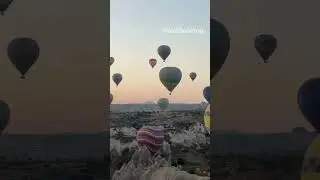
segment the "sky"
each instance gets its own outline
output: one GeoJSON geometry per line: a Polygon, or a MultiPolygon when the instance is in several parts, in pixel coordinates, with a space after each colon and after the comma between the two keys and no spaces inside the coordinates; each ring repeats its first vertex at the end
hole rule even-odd
{"type": "MultiPolygon", "coordinates": [[[[110,89],[114,96],[114,103],[124,103],[153,101],[160,97],[169,97],[168,92],[158,80],[158,72],[162,66],[179,66],[185,75],[169,99],[175,102],[203,102],[202,88],[209,85],[209,34],[167,34],[161,32],[162,28],[169,28],[183,25],[194,28],[206,28],[209,8],[208,1],[181,0],[163,1],[142,0],[138,1],[129,0],[125,1],[117,0],[111,1],[110,43],[108,38],[109,32],[108,1],[102,0],[90,1],[64,0],[31,0],[29,1],[15,1],[4,15],[0,17],[1,30],[0,37],[0,86],[0,98],[10,105],[12,112],[11,123],[5,131],[11,133],[44,133],[101,131],[105,129],[107,112],[106,101],[108,96],[110,75],[117,72],[123,73],[124,79],[117,89],[111,81],[110,89]],[[7,57],[5,49],[10,40],[17,36],[30,36],[37,41],[41,49],[38,61],[30,70],[25,81],[20,81],[18,71],[13,68],[7,57]],[[160,60],[154,70],[147,64],[150,56],[159,59],[156,50],[161,43],[171,45],[172,53],[164,65],[160,60]],[[110,55],[116,59],[109,72],[103,59],[109,56],[109,46],[110,44],[110,55]],[[188,76],[190,71],[196,71],[199,76],[193,84],[188,76]],[[165,2],[175,3],[169,7],[165,2]]],[[[311,0],[304,4],[299,1],[290,1],[290,9],[287,1],[269,1],[245,0],[244,2],[228,1],[211,2],[211,16],[223,22],[229,30],[231,41],[231,48],[226,62],[212,82],[213,95],[212,110],[215,114],[214,129],[232,129],[251,132],[278,132],[289,131],[296,126],[303,126],[312,129],[299,111],[296,101],[296,91],[302,82],[312,76],[319,76],[320,56],[318,48],[320,26],[317,19],[319,1],[311,0]],[[256,64],[260,58],[253,48],[253,38],[259,32],[269,32],[277,37],[279,45],[269,64],[256,64]]]]}
{"type": "Polygon", "coordinates": [[[213,129],[218,129],[237,130],[247,132],[278,132],[291,131],[292,127],[303,126],[309,130],[313,129],[300,112],[297,103],[297,91],[299,87],[304,81],[313,76],[319,76],[320,56],[318,43],[320,40],[319,32],[320,28],[317,18],[319,3],[317,0],[311,0],[306,3],[296,0],[291,1],[287,0],[282,1],[274,0],[265,1],[261,0],[245,0],[241,1],[211,1],[210,16],[222,22],[228,28],[231,40],[229,55],[224,65],[211,84],[213,92],[212,109],[215,115],[213,122],[213,129]],[[253,40],[255,36],[262,32],[273,34],[278,39],[278,47],[270,59],[270,63],[266,64],[257,64],[261,59],[255,49],[253,40]]]}
{"type": "Polygon", "coordinates": [[[196,4],[194,0],[164,0],[160,1],[150,0],[140,0],[136,1],[128,0],[111,0],[110,7],[110,56],[114,57],[115,61],[110,70],[110,92],[114,95],[113,103],[143,103],[149,101],[155,101],[160,98],[168,98],[171,103],[198,103],[204,100],[202,92],[203,88],[210,85],[209,77],[210,71],[210,40],[209,25],[210,9],[208,0],[199,0],[196,4]],[[171,95],[161,83],[159,79],[159,73],[160,69],[168,66],[174,66],[180,68],[183,75],[182,79],[171,95]],[[164,64],[158,55],[157,48],[163,44],[171,46],[171,53],[164,64]],[[163,28],[174,29],[190,29],[199,30],[198,33],[169,33],[164,31],[163,28]],[[118,88],[112,80],[113,73],[122,73],[123,79],[118,88]],[[149,58],[155,58],[159,61],[153,70],[149,64],[149,58]],[[189,77],[189,72],[196,72],[198,76],[193,83],[189,77]],[[200,30],[204,33],[199,32],[200,30]]]}
{"type": "Polygon", "coordinates": [[[34,134],[43,133],[82,132],[99,132],[104,130],[106,126],[106,98],[108,94],[109,72],[104,57],[109,56],[108,23],[108,2],[103,0],[89,1],[67,0],[69,1],[59,0],[54,1],[46,0],[31,0],[27,1],[15,1],[0,19],[1,28],[0,33],[0,99],[5,101],[11,106],[11,121],[4,133],[30,133],[34,134]],[[9,42],[16,36],[28,36],[36,40],[40,48],[40,55],[37,61],[27,74],[25,80],[19,79],[20,75],[8,59],[6,49],[9,42]]]}

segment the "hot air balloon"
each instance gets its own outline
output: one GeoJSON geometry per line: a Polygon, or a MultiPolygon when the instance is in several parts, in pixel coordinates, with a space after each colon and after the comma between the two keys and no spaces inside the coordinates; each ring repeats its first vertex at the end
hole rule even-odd
{"type": "Polygon", "coordinates": [[[114,82],[116,85],[117,87],[119,85],[122,80],[122,75],[119,73],[115,73],[117,74],[113,74],[112,78],[114,82]]]}
{"type": "Polygon", "coordinates": [[[164,63],[165,61],[170,54],[171,52],[171,48],[169,46],[165,45],[162,45],[158,47],[158,53],[159,55],[163,60],[164,63]]]}
{"type": "Polygon", "coordinates": [[[190,77],[193,82],[194,80],[197,76],[198,75],[194,72],[192,72],[189,74],[189,78],[190,77]]]}
{"type": "Polygon", "coordinates": [[[111,104],[113,100],[113,96],[110,92],[110,104],[111,104]]]}
{"type": "Polygon", "coordinates": [[[210,104],[211,94],[211,90],[210,86],[208,86],[204,88],[203,91],[203,95],[205,99],[206,99],[209,104],[210,104]]]}
{"type": "Polygon", "coordinates": [[[212,18],[210,20],[210,79],[211,79],[218,73],[225,62],[226,59],[229,53],[230,45],[230,40],[229,33],[226,27],[220,22],[212,18]]]}
{"type": "Polygon", "coordinates": [[[157,127],[143,126],[142,128],[137,131],[137,134],[136,139],[140,147],[141,146],[146,146],[149,150],[150,152],[154,153],[158,151],[162,147],[164,140],[164,131],[162,127],[157,127]]]}
{"type": "Polygon", "coordinates": [[[170,94],[170,96],[172,92],[175,88],[180,82],[182,77],[182,73],[180,69],[176,67],[165,67],[160,70],[159,75],[160,80],[165,87],[169,90],[170,94]]]}
{"type": "Polygon", "coordinates": [[[319,168],[320,162],[320,135],[316,135],[311,144],[308,148],[304,156],[304,159],[302,164],[301,175],[301,180],[318,180],[320,176],[319,168]]]}
{"type": "Polygon", "coordinates": [[[0,14],[3,15],[4,15],[4,13],[8,8],[13,1],[14,0],[1,0],[0,3],[0,14]]]}
{"type": "Polygon", "coordinates": [[[208,103],[206,102],[201,102],[200,105],[201,109],[205,109],[208,105],[208,103]]]}
{"type": "Polygon", "coordinates": [[[297,102],[300,109],[300,110],[304,116],[319,133],[320,131],[320,78],[311,78],[303,83],[298,90],[297,97],[297,102]]]}
{"type": "Polygon", "coordinates": [[[262,60],[265,62],[263,63],[268,63],[268,60],[270,56],[274,53],[277,47],[277,40],[273,35],[269,34],[261,34],[257,36],[256,36],[254,40],[254,44],[255,48],[262,58],[262,60]]]}
{"type": "Polygon", "coordinates": [[[111,66],[114,62],[115,61],[113,57],[110,57],[110,63],[109,61],[110,65],[111,66]]]}
{"type": "Polygon", "coordinates": [[[152,68],[155,68],[153,67],[157,64],[157,60],[155,59],[151,59],[150,58],[149,63],[152,68]]]}
{"type": "Polygon", "coordinates": [[[210,133],[210,129],[211,119],[210,108],[210,104],[209,104],[206,109],[204,115],[204,124],[206,128],[207,128],[209,133],[210,133]]]}
{"type": "Polygon", "coordinates": [[[169,100],[166,98],[160,98],[157,102],[158,105],[161,110],[163,111],[167,109],[169,104],[169,100]]]}
{"type": "Polygon", "coordinates": [[[0,101],[0,134],[2,134],[2,133],[5,129],[9,123],[10,119],[10,114],[11,116],[9,105],[5,102],[1,100],[0,101]]]}
{"type": "Polygon", "coordinates": [[[39,56],[40,52],[40,49],[36,41],[30,38],[26,37],[20,37],[18,38],[14,38],[9,44],[7,48],[7,54],[11,62],[21,74],[20,78],[23,79],[25,78],[25,75],[32,66],[37,60],[39,56]]]}

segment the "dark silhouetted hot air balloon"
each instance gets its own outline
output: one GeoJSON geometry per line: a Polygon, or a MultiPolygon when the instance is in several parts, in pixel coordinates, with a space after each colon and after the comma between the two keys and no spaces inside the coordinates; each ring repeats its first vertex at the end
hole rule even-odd
{"type": "Polygon", "coordinates": [[[182,77],[182,73],[180,69],[176,67],[165,67],[161,69],[159,73],[159,78],[163,85],[169,90],[170,94],[170,96],[172,92],[175,88],[180,82],[182,77]]]}
{"type": "Polygon", "coordinates": [[[0,134],[2,134],[2,133],[5,129],[9,123],[10,121],[10,114],[11,116],[9,105],[5,102],[2,100],[0,100],[0,134]]]}
{"type": "Polygon", "coordinates": [[[111,104],[113,100],[113,96],[110,92],[110,103],[108,104],[111,104]]]}
{"type": "Polygon", "coordinates": [[[28,37],[17,37],[19,38],[14,38],[9,44],[7,50],[7,54],[11,62],[20,73],[21,74],[20,78],[23,79],[25,78],[25,75],[32,66],[37,60],[39,56],[40,52],[40,49],[36,41],[28,37]]]}
{"type": "Polygon", "coordinates": [[[122,80],[122,75],[119,73],[115,73],[117,74],[113,74],[112,78],[114,82],[116,85],[117,87],[119,85],[122,80]]]}
{"type": "Polygon", "coordinates": [[[155,68],[153,67],[157,64],[157,60],[153,58],[149,60],[149,63],[152,68],[155,68]]]}
{"type": "Polygon", "coordinates": [[[13,1],[14,0],[0,0],[0,14],[3,15],[4,15],[4,13],[9,7],[13,1]]]}
{"type": "Polygon", "coordinates": [[[204,88],[203,91],[203,95],[205,99],[206,99],[209,104],[210,104],[211,94],[211,90],[210,86],[208,86],[204,88]]]}
{"type": "Polygon", "coordinates": [[[300,87],[297,94],[297,101],[300,109],[302,113],[305,117],[318,132],[320,132],[320,78],[311,78],[303,83],[300,87]]]}
{"type": "Polygon", "coordinates": [[[261,34],[257,36],[256,35],[254,42],[254,44],[255,48],[262,58],[262,59],[264,63],[268,63],[268,60],[270,57],[275,51],[277,47],[277,40],[273,35],[269,34],[261,34]]]}
{"type": "Polygon", "coordinates": [[[163,60],[164,63],[167,58],[171,53],[171,48],[169,46],[165,45],[162,45],[158,47],[158,53],[159,55],[163,60]]]}
{"type": "Polygon", "coordinates": [[[112,57],[110,57],[110,61],[109,63],[110,67],[114,62],[116,60],[112,57]]]}
{"type": "Polygon", "coordinates": [[[157,102],[158,105],[161,110],[163,111],[167,109],[169,104],[169,100],[166,98],[160,98],[157,102]]]}
{"type": "Polygon", "coordinates": [[[189,74],[189,78],[190,77],[193,82],[197,76],[198,75],[194,72],[192,72],[189,74]]]}
{"type": "Polygon", "coordinates": [[[218,73],[225,62],[226,59],[229,53],[230,45],[230,40],[229,33],[226,27],[220,22],[212,18],[210,20],[210,79],[211,79],[218,73]]]}

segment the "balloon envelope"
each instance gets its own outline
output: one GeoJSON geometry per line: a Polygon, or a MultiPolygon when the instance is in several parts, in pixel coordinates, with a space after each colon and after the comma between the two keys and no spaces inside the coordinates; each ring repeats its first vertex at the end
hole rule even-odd
{"type": "Polygon", "coordinates": [[[209,104],[206,109],[204,115],[204,122],[205,126],[208,130],[209,134],[210,133],[210,129],[211,119],[210,108],[210,104],[209,104]]]}
{"type": "Polygon", "coordinates": [[[7,50],[7,54],[11,62],[21,74],[21,79],[25,78],[25,75],[28,71],[37,60],[39,56],[40,52],[40,49],[36,41],[30,38],[26,37],[21,37],[17,38],[14,38],[9,44],[7,50]]]}
{"type": "Polygon", "coordinates": [[[110,63],[109,61],[110,65],[111,66],[114,62],[115,61],[113,57],[110,57],[110,63]]]}
{"type": "Polygon", "coordinates": [[[110,92],[110,104],[111,104],[113,100],[113,96],[110,92]]]}
{"type": "Polygon", "coordinates": [[[203,91],[203,95],[205,99],[206,99],[209,104],[210,104],[211,94],[211,90],[210,86],[208,86],[204,88],[203,91]]]}
{"type": "Polygon", "coordinates": [[[311,78],[303,83],[298,90],[297,96],[297,100],[300,110],[305,117],[318,132],[320,132],[320,78],[311,78]]]}
{"type": "Polygon", "coordinates": [[[308,148],[305,154],[304,159],[302,164],[301,175],[301,180],[318,180],[320,176],[319,168],[320,158],[320,135],[316,135],[311,144],[308,148]]]}
{"type": "Polygon", "coordinates": [[[171,52],[171,48],[169,46],[165,45],[162,45],[158,47],[158,52],[159,56],[163,59],[163,63],[165,61],[170,54],[171,52]]]}
{"type": "Polygon", "coordinates": [[[180,69],[176,67],[165,67],[160,70],[159,75],[160,80],[162,83],[170,92],[171,93],[180,82],[182,77],[182,73],[180,69]]]}
{"type": "Polygon", "coordinates": [[[1,100],[0,101],[0,131],[2,135],[3,130],[6,128],[9,123],[11,114],[10,111],[9,105],[5,102],[1,100]]]}
{"type": "Polygon", "coordinates": [[[164,140],[164,133],[163,128],[157,127],[147,127],[145,126],[143,127],[137,131],[137,134],[136,139],[139,145],[142,146],[146,146],[149,150],[151,152],[156,152],[162,147],[164,140]]]}
{"type": "Polygon", "coordinates": [[[270,56],[273,54],[277,47],[277,40],[273,35],[269,34],[261,34],[257,36],[256,35],[254,44],[255,48],[262,58],[265,63],[267,63],[270,56]]]}
{"type": "Polygon", "coordinates": [[[150,58],[149,63],[152,68],[155,68],[153,67],[157,64],[157,60],[155,59],[151,59],[150,58]]]}
{"type": "Polygon", "coordinates": [[[189,74],[189,78],[190,77],[193,82],[194,80],[197,76],[198,75],[194,72],[192,72],[189,74]]]}
{"type": "Polygon", "coordinates": [[[218,73],[225,62],[226,59],[229,53],[230,45],[230,40],[229,33],[226,27],[220,22],[212,18],[210,20],[210,79],[211,79],[218,73]]]}
{"type": "Polygon", "coordinates": [[[118,86],[122,80],[122,75],[119,73],[115,73],[117,74],[113,74],[112,78],[115,84],[118,86]]]}
{"type": "Polygon", "coordinates": [[[14,0],[0,0],[0,14],[3,15],[4,15],[4,13],[8,8],[13,1],[14,0]]]}
{"type": "Polygon", "coordinates": [[[167,109],[169,104],[169,100],[166,98],[160,98],[157,102],[158,105],[161,110],[163,111],[167,109]]]}
{"type": "Polygon", "coordinates": [[[207,109],[205,108],[209,105],[208,104],[207,102],[201,102],[200,105],[201,109],[207,109]]]}

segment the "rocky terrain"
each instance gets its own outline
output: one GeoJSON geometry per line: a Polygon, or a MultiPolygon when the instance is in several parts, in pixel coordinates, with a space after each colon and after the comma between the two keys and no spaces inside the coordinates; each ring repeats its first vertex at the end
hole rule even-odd
{"type": "MultiPolygon", "coordinates": [[[[289,133],[279,134],[260,134],[255,135],[239,134],[234,133],[232,134],[218,134],[211,138],[211,143],[215,143],[217,146],[211,146],[211,152],[209,143],[196,143],[192,146],[185,146],[184,143],[171,143],[172,151],[172,166],[181,166],[183,170],[200,175],[206,175],[210,174],[215,180],[223,179],[242,180],[254,180],[258,179],[263,180],[284,180],[288,179],[293,180],[300,179],[300,174],[301,166],[305,150],[312,140],[315,135],[311,133],[293,134],[289,133]]],[[[201,122],[203,115],[201,111],[177,111],[164,114],[153,112],[139,112],[113,113],[112,118],[112,128],[124,126],[131,127],[138,129],[144,124],[157,125],[164,125],[169,132],[183,132],[184,129],[188,130],[198,122],[201,122]]],[[[122,164],[129,161],[133,152],[126,148],[121,156],[112,158],[111,174],[115,170],[120,168],[122,164]]],[[[133,141],[134,137],[125,136],[120,132],[112,137],[124,143],[133,141]]],[[[166,138],[169,143],[173,137],[166,138]]]]}
{"type": "MultiPolygon", "coordinates": [[[[207,176],[210,170],[208,162],[208,158],[209,142],[210,139],[207,133],[208,137],[202,136],[207,139],[207,143],[203,143],[195,142],[189,146],[184,146],[183,143],[178,143],[172,142],[172,138],[177,134],[184,132],[184,130],[189,130],[198,123],[202,121],[203,115],[203,111],[172,111],[170,112],[136,112],[116,113],[112,113],[110,117],[111,127],[114,129],[122,127],[132,127],[136,129],[140,128],[144,125],[161,125],[165,127],[167,135],[165,140],[171,145],[172,155],[172,165],[176,166],[180,165],[183,170],[194,173],[197,171],[198,174],[204,174],[207,176]]],[[[135,150],[131,150],[131,151],[127,148],[121,156],[113,155],[112,160],[113,168],[111,166],[112,172],[117,169],[121,167],[123,163],[127,163],[130,159],[135,150]]],[[[120,131],[111,137],[118,140],[122,143],[127,143],[131,142],[136,138],[133,136],[126,136],[123,132],[120,131]]],[[[195,133],[201,133],[199,132],[192,132],[195,133]]],[[[206,133],[202,132],[205,136],[206,133]]]]}
{"type": "MultiPolygon", "coordinates": [[[[216,133],[211,139],[212,146],[209,147],[209,136],[196,124],[202,121],[202,111],[175,111],[165,114],[158,112],[140,112],[112,113],[111,120],[112,142],[123,144],[134,142],[134,133],[128,134],[120,129],[124,127],[139,129],[143,124],[162,125],[166,127],[166,141],[172,145],[172,166],[178,166],[188,172],[200,175],[210,175],[216,180],[278,180],[296,180],[300,179],[301,166],[305,150],[311,142],[315,134],[309,133],[258,134],[231,133],[223,134],[216,133]]],[[[109,179],[110,175],[124,163],[129,161],[134,151],[126,146],[121,147],[121,155],[112,148],[109,154],[109,147],[103,143],[108,137],[109,132],[91,134],[37,135],[4,135],[0,140],[0,180],[7,180],[39,179],[52,180],[93,179],[98,180],[109,179]]]]}

